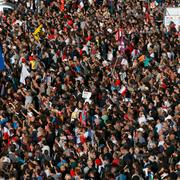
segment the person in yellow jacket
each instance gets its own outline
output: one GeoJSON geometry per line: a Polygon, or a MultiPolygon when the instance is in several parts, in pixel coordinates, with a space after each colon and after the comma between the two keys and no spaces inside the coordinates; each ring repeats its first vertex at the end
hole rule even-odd
{"type": "Polygon", "coordinates": [[[30,56],[29,59],[32,71],[33,70],[35,70],[37,66],[37,64],[36,57],[34,56],[30,56]]]}

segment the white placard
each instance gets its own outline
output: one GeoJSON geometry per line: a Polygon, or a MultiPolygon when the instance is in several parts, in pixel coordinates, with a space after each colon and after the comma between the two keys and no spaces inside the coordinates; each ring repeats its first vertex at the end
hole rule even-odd
{"type": "Polygon", "coordinates": [[[180,16],[180,7],[176,7],[172,8],[173,7],[170,7],[166,8],[166,10],[165,15],[168,16],[180,16]]]}
{"type": "Polygon", "coordinates": [[[166,8],[166,9],[164,17],[164,24],[166,28],[168,27],[171,21],[175,23],[176,25],[177,30],[179,25],[180,25],[180,7],[170,7],[166,8]]]}
{"type": "Polygon", "coordinates": [[[164,20],[164,24],[166,28],[170,25],[170,22],[174,22],[176,26],[176,28],[177,30],[180,25],[180,16],[165,16],[164,20]]]}
{"type": "Polygon", "coordinates": [[[82,97],[86,99],[90,99],[90,98],[92,94],[91,92],[83,91],[82,96],[82,97]]]}

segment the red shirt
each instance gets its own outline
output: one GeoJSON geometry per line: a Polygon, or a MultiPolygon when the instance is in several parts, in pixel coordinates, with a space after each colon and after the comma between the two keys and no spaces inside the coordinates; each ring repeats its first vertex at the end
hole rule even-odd
{"type": "Polygon", "coordinates": [[[86,139],[84,135],[81,135],[80,138],[81,143],[84,144],[86,141],[86,139]]]}
{"type": "Polygon", "coordinates": [[[48,38],[49,40],[56,39],[56,35],[54,34],[50,34],[52,35],[48,35],[48,38]]]}
{"type": "Polygon", "coordinates": [[[91,41],[92,37],[91,36],[87,36],[89,37],[86,37],[86,41],[91,41]]]}

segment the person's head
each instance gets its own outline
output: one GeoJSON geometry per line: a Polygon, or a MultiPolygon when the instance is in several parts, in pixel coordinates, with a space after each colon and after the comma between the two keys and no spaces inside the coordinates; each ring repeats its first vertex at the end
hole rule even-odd
{"type": "Polygon", "coordinates": [[[92,168],[93,164],[93,161],[92,160],[88,160],[87,163],[88,167],[91,168],[92,168]]]}
{"type": "Polygon", "coordinates": [[[104,176],[104,179],[107,180],[114,180],[115,178],[114,174],[109,172],[106,172],[104,176]]]}
{"type": "Polygon", "coordinates": [[[72,178],[70,174],[66,174],[65,176],[65,180],[72,180],[72,178]]]}
{"type": "Polygon", "coordinates": [[[48,156],[49,153],[48,150],[45,150],[44,153],[45,156],[48,156]]]}
{"type": "Polygon", "coordinates": [[[140,176],[135,174],[136,175],[133,175],[131,179],[134,180],[141,180],[141,177],[140,176]]]}

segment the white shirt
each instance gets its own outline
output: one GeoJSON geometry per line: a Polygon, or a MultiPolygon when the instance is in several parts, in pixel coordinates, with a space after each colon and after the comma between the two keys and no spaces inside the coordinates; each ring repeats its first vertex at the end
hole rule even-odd
{"type": "Polygon", "coordinates": [[[84,46],[82,50],[85,51],[86,51],[87,54],[89,54],[88,47],[86,46],[84,46]]]}
{"type": "Polygon", "coordinates": [[[158,144],[158,148],[159,146],[164,144],[164,141],[160,141],[158,144]]]}
{"type": "Polygon", "coordinates": [[[127,59],[123,58],[121,62],[121,66],[122,65],[128,66],[128,62],[127,59]]]}
{"type": "Polygon", "coordinates": [[[93,4],[93,0],[88,0],[89,4],[93,5],[91,4],[93,4]]]}
{"type": "Polygon", "coordinates": [[[139,125],[140,124],[148,122],[147,121],[147,120],[144,115],[138,118],[139,125]]]}
{"type": "Polygon", "coordinates": [[[158,134],[159,132],[162,128],[162,124],[160,123],[155,126],[157,129],[158,134]]]}
{"type": "Polygon", "coordinates": [[[113,56],[112,52],[109,52],[108,55],[108,60],[111,61],[112,61],[113,57],[113,56]]]}

